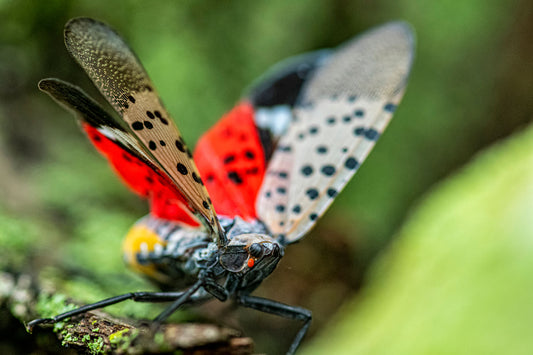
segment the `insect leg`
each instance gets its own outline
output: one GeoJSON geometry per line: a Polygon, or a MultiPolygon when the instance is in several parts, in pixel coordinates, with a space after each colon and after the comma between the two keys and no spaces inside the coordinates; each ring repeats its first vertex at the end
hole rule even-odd
{"type": "Polygon", "coordinates": [[[237,296],[237,302],[243,306],[267,313],[274,314],[285,318],[303,321],[304,323],[295,337],[286,355],[290,355],[294,354],[306,333],[311,323],[312,317],[311,311],[304,308],[287,305],[280,302],[275,301],[263,298],[246,295],[237,296]]]}
{"type": "Polygon", "coordinates": [[[228,298],[228,293],[226,289],[222,286],[217,283],[212,278],[206,277],[207,278],[203,278],[204,284],[203,283],[203,288],[210,294],[217,299],[222,302],[226,301],[228,298]]]}
{"type": "Polygon", "coordinates": [[[28,330],[31,332],[34,326],[41,324],[55,323],[70,317],[77,315],[96,309],[101,308],[128,300],[130,299],[137,302],[166,302],[173,301],[182,296],[185,292],[132,292],[102,300],[98,302],[86,305],[50,318],[41,318],[30,321],[27,325],[28,330]]]}
{"type": "Polygon", "coordinates": [[[222,302],[227,300],[228,295],[225,289],[214,280],[211,277],[201,276],[200,280],[199,280],[192,286],[188,290],[184,292],[182,296],[173,303],[166,309],[154,319],[156,326],[162,322],[167,318],[180,307],[180,306],[189,301],[191,296],[201,287],[210,294],[222,302]]]}
{"type": "Polygon", "coordinates": [[[180,307],[184,304],[190,301],[193,294],[203,285],[204,281],[199,279],[195,284],[185,291],[181,293],[181,294],[173,303],[157,316],[154,320],[155,323],[154,326],[157,327],[167,318],[173,313],[180,307]]]}

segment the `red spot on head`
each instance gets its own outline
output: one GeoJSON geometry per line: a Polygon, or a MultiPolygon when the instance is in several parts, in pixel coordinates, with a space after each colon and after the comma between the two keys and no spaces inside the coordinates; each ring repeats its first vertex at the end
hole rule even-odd
{"type": "Polygon", "coordinates": [[[252,258],[249,258],[247,264],[249,268],[252,268],[254,266],[255,262],[256,261],[252,258]]]}

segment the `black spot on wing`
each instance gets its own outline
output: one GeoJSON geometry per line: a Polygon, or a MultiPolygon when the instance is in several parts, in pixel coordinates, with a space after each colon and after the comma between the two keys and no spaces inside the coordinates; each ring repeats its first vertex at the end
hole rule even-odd
{"type": "Polygon", "coordinates": [[[306,195],[312,200],[316,199],[319,195],[319,193],[317,189],[313,188],[310,188],[306,190],[306,195]]]}
{"type": "Polygon", "coordinates": [[[136,122],[133,122],[131,126],[133,130],[139,131],[144,129],[144,127],[143,123],[139,121],[134,121],[136,122]]]}
{"type": "Polygon", "coordinates": [[[243,182],[243,181],[240,175],[235,171],[229,171],[227,175],[230,180],[236,184],[242,184],[243,182]]]}
{"type": "Polygon", "coordinates": [[[329,188],[327,191],[327,195],[332,198],[336,196],[337,196],[338,192],[337,190],[333,188],[329,188]]]}
{"type": "Polygon", "coordinates": [[[372,129],[367,129],[365,133],[365,136],[367,139],[375,141],[376,140],[379,138],[379,133],[377,130],[370,128],[372,129]]]}
{"type": "Polygon", "coordinates": [[[324,165],[321,169],[321,171],[324,175],[329,177],[330,176],[334,175],[336,171],[335,167],[332,165],[324,165]]]}
{"type": "Polygon", "coordinates": [[[244,154],[247,159],[252,160],[255,158],[255,154],[254,152],[250,150],[246,150],[244,154]]]}
{"type": "Polygon", "coordinates": [[[387,103],[384,107],[383,109],[388,112],[393,113],[396,109],[397,105],[396,105],[392,103],[387,103]]]}
{"type": "Polygon", "coordinates": [[[359,164],[357,160],[353,157],[348,157],[350,158],[347,158],[344,165],[345,165],[345,167],[351,170],[354,170],[358,168],[359,164]]]}
{"type": "Polygon", "coordinates": [[[178,150],[185,153],[186,151],[185,147],[183,143],[180,138],[180,140],[176,140],[175,143],[176,146],[178,150]]]}
{"type": "Polygon", "coordinates": [[[308,176],[312,175],[313,171],[313,170],[312,166],[308,165],[306,165],[302,167],[301,172],[304,176],[308,177],[308,176]]]}
{"type": "Polygon", "coordinates": [[[321,145],[316,148],[317,153],[319,154],[323,154],[327,153],[327,149],[328,150],[326,146],[321,145]]]}
{"type": "Polygon", "coordinates": [[[226,156],[223,161],[225,165],[226,164],[229,164],[233,162],[234,160],[235,162],[235,156],[236,155],[230,154],[226,156]]]}
{"type": "Polygon", "coordinates": [[[182,174],[182,175],[186,175],[188,174],[188,170],[185,165],[181,163],[177,163],[177,168],[178,172],[182,174]]]}
{"type": "Polygon", "coordinates": [[[203,183],[200,177],[194,172],[193,171],[192,176],[194,181],[199,184],[203,185],[203,183]]]}

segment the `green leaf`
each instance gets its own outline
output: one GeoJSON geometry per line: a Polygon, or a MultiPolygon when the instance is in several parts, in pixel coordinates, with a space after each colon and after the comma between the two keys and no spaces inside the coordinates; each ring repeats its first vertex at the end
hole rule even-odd
{"type": "Polygon", "coordinates": [[[340,310],[338,320],[307,350],[306,354],[505,354],[530,354],[533,347],[533,339],[530,335],[533,328],[533,256],[533,127],[527,131],[491,148],[439,187],[423,202],[404,227],[387,254],[381,258],[360,298],[340,310]]]}

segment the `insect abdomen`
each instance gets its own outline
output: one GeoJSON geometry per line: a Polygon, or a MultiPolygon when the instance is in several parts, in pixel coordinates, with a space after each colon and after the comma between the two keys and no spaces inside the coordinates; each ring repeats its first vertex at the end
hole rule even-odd
{"type": "Polygon", "coordinates": [[[130,230],[123,241],[123,254],[126,264],[132,269],[144,275],[159,284],[170,285],[177,288],[187,286],[195,281],[198,270],[197,254],[207,248],[210,240],[206,234],[200,231],[182,226],[178,224],[163,220],[150,216],[141,218],[130,230]]]}

